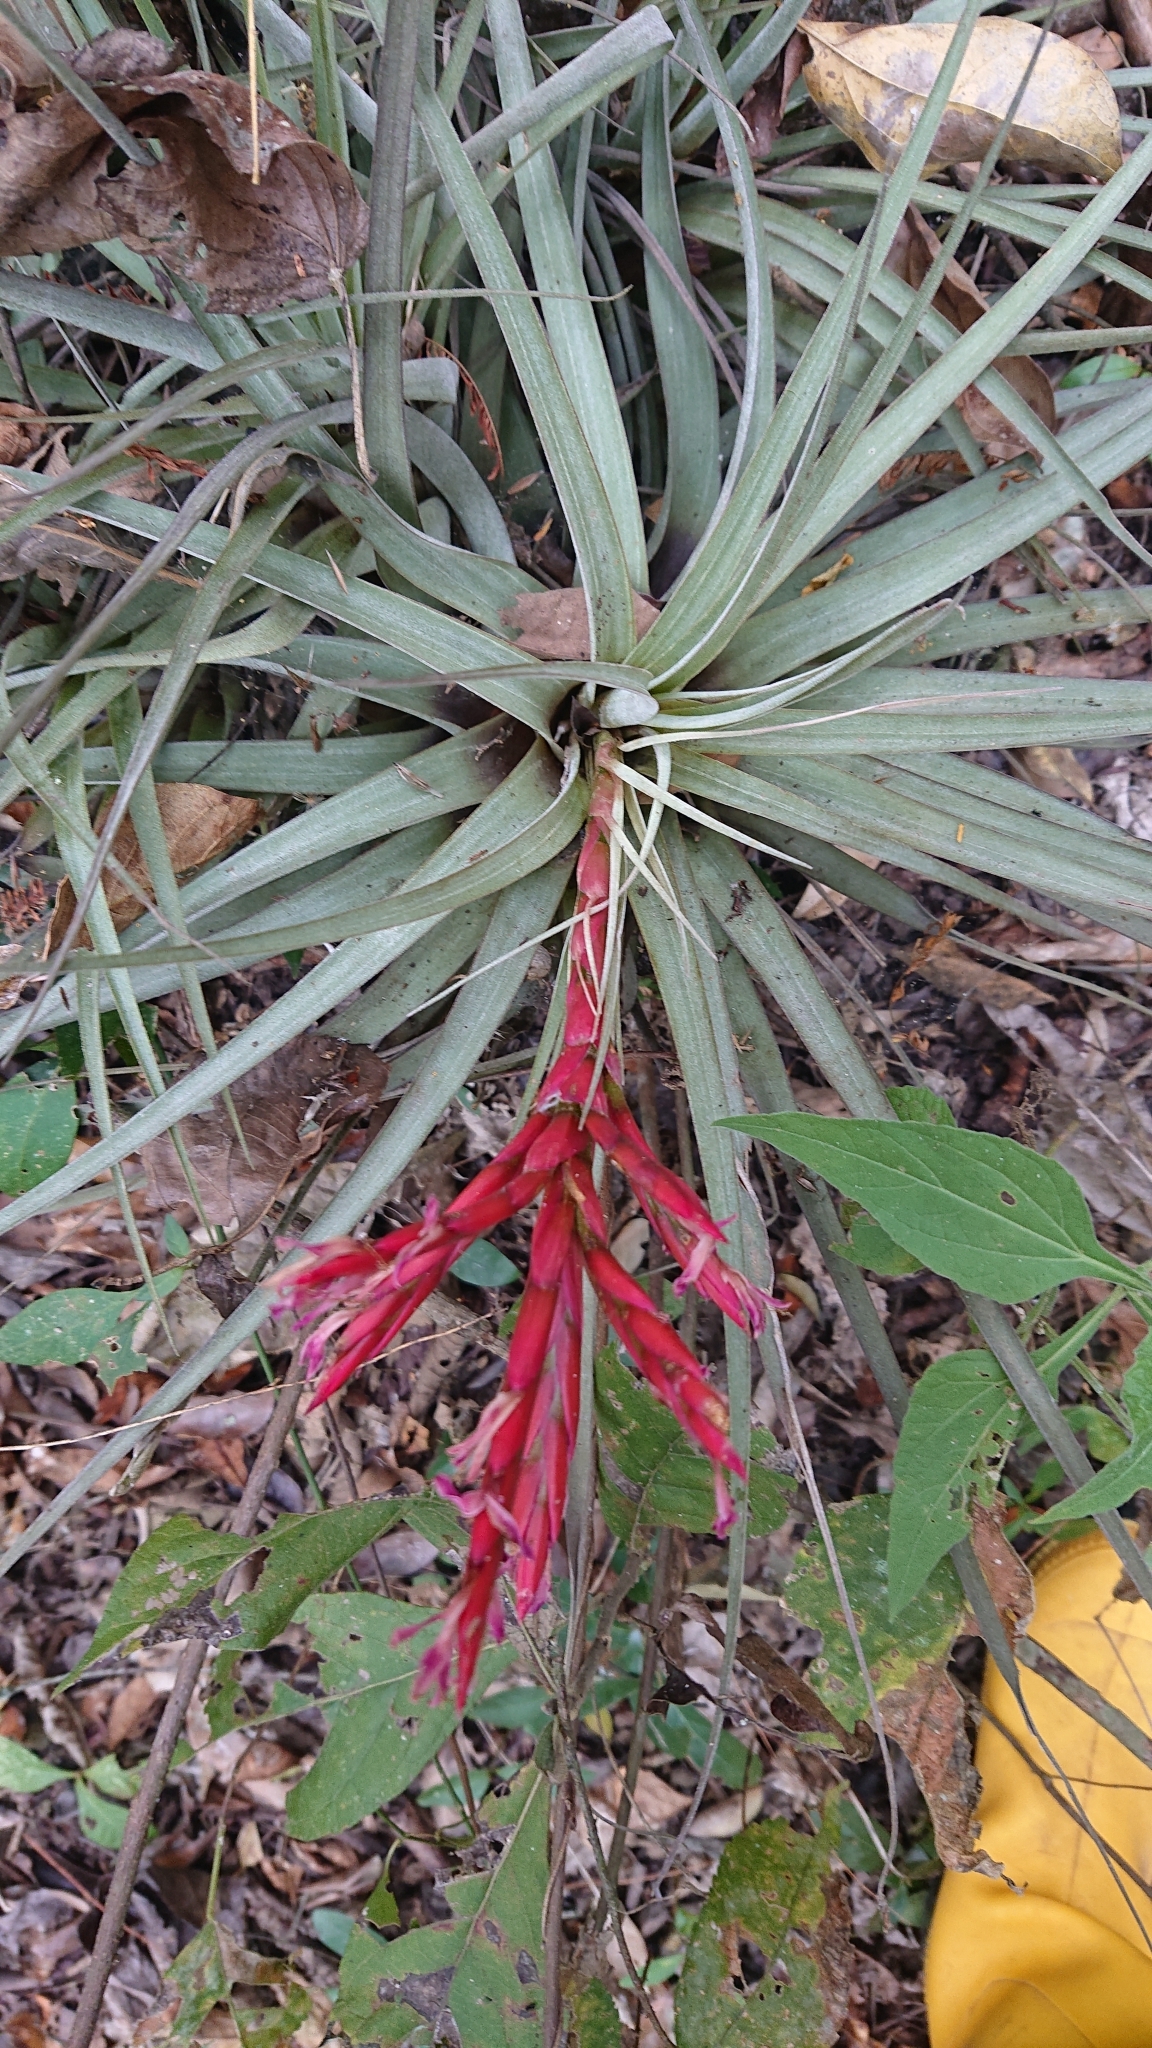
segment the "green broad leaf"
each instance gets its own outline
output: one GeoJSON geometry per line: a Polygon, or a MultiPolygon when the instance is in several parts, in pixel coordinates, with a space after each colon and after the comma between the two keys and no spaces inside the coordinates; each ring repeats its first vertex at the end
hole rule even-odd
{"type": "Polygon", "coordinates": [[[85,1837],[99,1847],[114,1851],[121,1847],[128,1816],[128,1807],[104,1797],[94,1789],[88,1777],[80,1776],[75,1782],[79,1824],[85,1837]]]}
{"type": "Polygon", "coordinates": [[[1091,356],[1078,363],[1060,379],[1059,389],[1069,389],[1128,380],[1144,374],[1141,362],[1120,352],[1111,352],[1106,355],[1091,356]]]}
{"type": "MultiPolygon", "coordinates": [[[[579,2048],[622,2048],[622,2025],[614,2000],[605,1984],[594,1978],[577,1985],[568,1992],[565,2001],[569,2042],[579,2043],[579,2048]]],[[[646,1982],[653,1982],[652,1968],[650,1964],[646,1982]]]]}
{"type": "MultiPolygon", "coordinates": [[[[950,1564],[939,1561],[893,1623],[889,1610],[887,1558],[889,1503],[885,1496],[872,1495],[828,1507],[832,1537],[860,1641],[877,1698],[908,1681],[922,1664],[937,1661],[948,1651],[964,1609],[959,1583],[950,1564]]],[[[816,1540],[799,1546],[783,1597],[792,1614],[823,1634],[822,1652],[808,1668],[807,1678],[830,1711],[850,1731],[869,1714],[868,1697],[823,1544],[816,1540]]]]}
{"type": "MultiPolygon", "coordinates": [[[[668,1754],[702,1769],[707,1753],[713,1726],[697,1707],[670,1704],[660,1713],[652,1713],[647,1730],[654,1743],[668,1754]]],[[[741,1791],[760,1782],[763,1772],[759,1755],[744,1745],[727,1729],[721,1735],[712,1769],[715,1776],[730,1790],[741,1791]]]]}
{"type": "Polygon", "coordinates": [[[258,1955],[243,1949],[225,1927],[211,1918],[177,1957],[166,1974],[166,1982],[179,1994],[180,2004],[172,2029],[172,2040],[190,2044],[204,2038],[205,2024],[218,2004],[226,2007],[243,2048],[285,2048],[309,2014],[311,2003],[307,1988],[293,1978],[287,1964],[278,1958],[258,1955]],[[259,2007],[234,2001],[232,1993],[234,1986],[278,1988],[281,2002],[273,2007],[259,2007]]]}
{"type": "Polygon", "coordinates": [[[862,1205],[893,1239],[926,1266],[961,1286],[1002,1302],[1021,1302],[1077,1276],[1127,1283],[1131,1270],[1097,1242],[1085,1198],[1071,1175],[1058,1163],[1011,1140],[954,1128],[863,1119],[842,1121],[795,1113],[726,1119],[815,1171],[862,1205]]]}
{"type": "MultiPolygon", "coordinates": [[[[628,1542],[637,1526],[672,1526],[695,1532],[710,1531],[716,1515],[711,1462],[692,1446],[676,1420],[637,1377],[615,1347],[608,1346],[596,1362],[596,1404],[602,1444],[625,1487],[610,1482],[605,1488],[602,1505],[613,1534],[628,1542]]],[[[749,1478],[750,1502],[749,1532],[764,1536],[782,1525],[788,1511],[791,1490],[787,1479],[766,1469],[762,1461],[776,1447],[769,1431],[754,1430],[749,1478]]]]}
{"type": "Polygon", "coordinates": [[[485,1239],[479,1239],[469,1246],[449,1269],[452,1275],[463,1282],[477,1287],[496,1288],[518,1284],[522,1278],[520,1271],[497,1247],[485,1239]]]}
{"type": "MultiPolygon", "coordinates": [[[[368,1594],[313,1595],[300,1612],[323,1662],[326,1697],[320,1701],[330,1732],[311,1771],[287,1795],[288,1831],[298,1839],[310,1840],[342,1831],[402,1792],[443,1745],[462,1718],[452,1702],[435,1707],[412,1698],[411,1685],[430,1637],[426,1631],[394,1648],[393,1633],[423,1618],[418,1607],[368,1594]]],[[[514,1655],[513,1645],[486,1649],[480,1660],[475,1691],[482,1692],[514,1655]]]]}
{"type": "Polygon", "coordinates": [[[930,1088],[921,1086],[889,1087],[885,1092],[900,1122],[952,1128],[956,1127],[955,1117],[949,1105],[930,1088]]]}
{"type": "Polygon", "coordinates": [[[992,1456],[1013,1437],[1023,1410],[1007,1378],[989,1351],[961,1351],[933,1361],[914,1388],[898,1441],[893,1471],[888,1552],[889,1615],[894,1619],[917,1594],[940,1559],[969,1532],[968,1494],[977,1460],[992,1456]]]}
{"type": "Polygon", "coordinates": [[[388,1883],[386,1875],[382,1875],[364,1905],[364,1915],[374,1927],[399,1926],[400,1918],[397,1903],[388,1883]]]}
{"type": "Polygon", "coordinates": [[[477,1717],[487,1726],[507,1729],[524,1728],[534,1735],[538,1735],[550,1720],[547,1710],[548,1695],[543,1688],[530,1684],[517,1684],[490,1694],[476,1704],[477,1717]]]}
{"type": "Polygon", "coordinates": [[[1152,1484],[1152,1333],[1143,1338],[1124,1379],[1123,1395],[1134,1430],[1134,1440],[1086,1484],[1038,1518],[1033,1527],[1047,1529],[1067,1521],[1101,1513],[1124,1504],[1137,1490],[1152,1484]]]}
{"type": "Polygon", "coordinates": [[[62,1683],[71,1686],[86,1668],[128,1639],[181,1611],[212,1590],[223,1574],[265,1540],[239,1537],[222,1530],[208,1530],[189,1516],[178,1515],[171,1518],[133,1553],[112,1585],[101,1620],[85,1655],[62,1683]]]}
{"type": "Polygon", "coordinates": [[[839,1933],[826,1890],[839,1840],[839,1791],[830,1796],[818,1835],[801,1835],[782,1818],[756,1823],[740,1832],[726,1847],[690,1939],[676,1996],[677,2039],[710,2048],[832,2048],[846,2006],[839,1933]],[[768,1965],[763,1976],[749,1988],[738,1973],[741,1943],[758,1946],[768,1965]]]}
{"type": "Polygon", "coordinates": [[[344,1955],[357,1923],[351,1915],[332,1908],[315,1908],[310,1916],[313,1931],[320,1942],[339,1957],[344,1955]]]}
{"type": "Polygon", "coordinates": [[[39,1791],[74,1775],[68,1771],[50,1765],[24,1745],[7,1737],[0,1737],[0,1790],[17,1793],[30,1793],[39,1791]]]}
{"type": "Polygon", "coordinates": [[[465,1526],[457,1508],[449,1501],[433,1494],[407,1500],[404,1509],[403,1520],[414,1530],[436,1544],[443,1553],[458,1552],[468,1549],[465,1526]]]}
{"type": "Polygon", "coordinates": [[[110,1798],[131,1801],[139,1788],[141,1768],[126,1770],[119,1763],[114,1753],[110,1753],[100,1758],[85,1771],[84,1779],[110,1798]]]}
{"type": "Polygon", "coordinates": [[[163,1225],[163,1237],[165,1248],[171,1257],[179,1259],[186,1259],[191,1253],[191,1243],[187,1233],[174,1215],[166,1215],[163,1225]]]}
{"type": "Polygon", "coordinates": [[[411,1503],[406,1499],[374,1498],[302,1516],[282,1515],[263,1538],[269,1551],[256,1587],[241,1597],[235,1607],[243,1625],[242,1647],[265,1648],[281,1633],[305,1599],[352,1560],[365,1547],[406,1518],[411,1503]]]}
{"type": "MultiPolygon", "coordinates": [[[[144,1288],[120,1292],[101,1289],[61,1289],[36,1300],[0,1327],[0,1359],[24,1366],[95,1364],[105,1384],[111,1385],[127,1372],[139,1370],[144,1362],[131,1349],[132,1328],[149,1297],[144,1288]]],[[[156,1288],[161,1297],[173,1291],[181,1275],[171,1272],[156,1276],[156,1288]]]]}
{"type": "Polygon", "coordinates": [[[885,1277],[903,1277],[922,1270],[921,1262],[898,1245],[857,1203],[846,1202],[842,1205],[841,1218],[848,1233],[847,1244],[841,1250],[861,1267],[885,1277]]]}
{"type": "Polygon", "coordinates": [[[0,1090],[0,1192],[14,1196],[27,1192],[67,1164],[76,1132],[76,1091],[72,1082],[54,1081],[37,1086],[18,1076],[0,1090]]]}
{"type": "Polygon", "coordinates": [[[340,1967],[340,1995],[332,2019],[355,2042],[377,2042],[388,2048],[443,2039],[452,2021],[462,2048],[540,2048],[545,1969],[541,1925],[548,1870],[549,1781],[529,1764],[503,1804],[502,1824],[511,1830],[496,1869],[452,1879],[443,1888],[452,1919],[413,1929],[390,1943],[360,1928],[354,1931],[340,1967]]]}

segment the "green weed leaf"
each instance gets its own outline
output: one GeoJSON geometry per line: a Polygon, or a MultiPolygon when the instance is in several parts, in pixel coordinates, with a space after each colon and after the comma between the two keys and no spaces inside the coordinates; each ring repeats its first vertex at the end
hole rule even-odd
{"type": "Polygon", "coordinates": [[[69,1686],[93,1663],[118,1645],[184,1610],[213,1589],[221,1576],[265,1539],[241,1538],[222,1530],[209,1530],[188,1516],[177,1514],[156,1531],[132,1554],[111,1587],[101,1620],[86,1653],[63,1683],[69,1686]]]}
{"type": "Polygon", "coordinates": [[[218,2004],[226,2007],[243,2048],[284,2048],[308,2016],[311,2003],[306,1987],[293,1978],[284,1961],[248,1952],[238,1944],[225,1927],[211,1918],[179,1955],[167,1973],[167,1980],[180,1995],[180,2005],[172,2030],[172,2040],[189,2044],[203,2038],[205,2023],[218,2004]],[[280,2003],[270,2008],[241,2004],[231,1996],[236,1984],[248,1987],[275,1987],[280,1993],[280,2003]]]}
{"type": "Polygon", "coordinates": [[[67,1163],[76,1133],[76,1092],[73,1083],[55,1081],[36,1086],[20,1075],[0,1089],[0,1193],[19,1196],[36,1186],[67,1163]]]}
{"type": "Polygon", "coordinates": [[[1123,1394],[1134,1429],[1134,1440],[1100,1472],[1067,1499],[1056,1504],[1034,1526],[1045,1530],[1065,1521],[1098,1514],[1123,1504],[1138,1490],[1152,1484],[1152,1335],[1146,1335],[1138,1346],[1133,1363],[1125,1375],[1123,1394]]]}
{"type": "Polygon", "coordinates": [[[729,1119],[731,1126],[759,1137],[824,1177],[868,1210],[885,1231],[924,1265],[968,1289],[1002,1302],[1021,1302],[1077,1276],[1127,1282],[1131,1271],[1098,1243],[1083,1194],[1065,1167],[1014,1142],[987,1134],[917,1123],[830,1119],[792,1113],[729,1119]]]}
{"type": "Polygon", "coordinates": [[[257,1585],[235,1604],[243,1624],[243,1647],[265,1648],[283,1631],[301,1603],[325,1581],[332,1578],[366,1546],[407,1518],[411,1503],[406,1499],[375,1498],[351,1503],[311,1515],[279,1517],[265,1538],[269,1553],[257,1585]]]}
{"type": "Polygon", "coordinates": [[[544,1970],[541,1924],[548,1865],[548,1781],[530,1764],[521,1775],[504,1805],[511,1832],[495,1869],[452,1879],[443,1888],[452,1919],[414,1929],[390,1943],[358,1928],[351,1937],[340,1971],[340,1997],[332,2018],[354,2042],[378,2042],[385,2048],[442,2038],[444,2020],[451,2015],[462,2048],[540,2048],[544,1970]]]}
{"type": "Polygon", "coordinates": [[[0,1790],[17,1793],[30,1793],[39,1791],[72,1775],[67,1771],[50,1765],[24,1745],[8,1737],[0,1737],[0,1790]]]}
{"type": "Polygon", "coordinates": [[[830,1860],[839,1843],[839,1795],[830,1797],[820,1831],[815,1836],[800,1834],[781,1818],[751,1825],[728,1844],[690,1939],[676,1998],[677,2037],[685,2043],[709,2044],[709,2048],[831,2048],[845,2009],[842,1937],[829,1906],[830,1860]],[[738,1975],[741,1943],[758,1946],[768,1966],[763,1976],[749,1988],[738,1975]]]}
{"type": "MultiPolygon", "coordinates": [[[[950,1647],[964,1607],[959,1584],[949,1563],[938,1562],[894,1625],[889,1613],[887,1555],[889,1503],[885,1496],[873,1495],[828,1507],[831,1532],[862,1647],[877,1697],[908,1682],[921,1664],[937,1661],[950,1647]]],[[[823,1545],[816,1541],[800,1545],[783,1594],[791,1613],[823,1634],[823,1650],[807,1670],[808,1680],[836,1718],[850,1731],[870,1712],[867,1694],[823,1545]]]]}
{"type": "MultiPolygon", "coordinates": [[[[421,1619],[419,1610],[408,1604],[366,1594],[313,1595],[300,1612],[324,1665],[325,1699],[320,1702],[329,1726],[327,1739],[311,1771],[287,1796],[288,1830],[298,1839],[310,1840],[342,1831],[402,1792],[442,1746],[462,1718],[450,1702],[434,1708],[412,1699],[411,1686],[428,1638],[424,1633],[394,1648],[393,1632],[421,1619]]],[[[515,1653],[512,1644],[489,1648],[480,1658],[476,1691],[482,1691],[515,1653]]]]}
{"type": "MultiPolygon", "coordinates": [[[[978,1463],[1012,1440],[1022,1420],[1022,1406],[997,1361],[986,1351],[959,1352],[933,1361],[913,1389],[895,1455],[888,1552],[890,1615],[894,1618],[920,1589],[935,1565],[969,1529],[968,1498],[978,1463]]],[[[1060,1373],[1092,1337],[1109,1309],[1105,1300],[1065,1332],[1038,1349],[1033,1361],[1050,1392],[1056,1393],[1060,1373]]],[[[1106,1423],[1123,1439],[1110,1454],[1124,1454],[1129,1446],[1114,1422],[1095,1409],[1084,1409],[1090,1450],[1099,1457],[1092,1435],[1106,1423]]],[[[1138,1409],[1142,1390],[1139,1382],[1134,1389],[1138,1409]]]]}

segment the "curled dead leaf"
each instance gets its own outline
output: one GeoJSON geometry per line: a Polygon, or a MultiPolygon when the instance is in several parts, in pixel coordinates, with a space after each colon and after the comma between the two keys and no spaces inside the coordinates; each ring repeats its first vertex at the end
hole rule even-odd
{"type": "Polygon", "coordinates": [[[973,1549],[1010,1641],[1027,1628],[1035,1606],[1035,1591],[1032,1575],[1024,1561],[1013,1548],[1003,1528],[1009,1502],[998,1494],[991,1508],[976,1501],[971,1510],[971,1540],[973,1549]]]}
{"type": "MultiPolygon", "coordinates": [[[[794,34],[770,67],[753,85],[741,100],[739,109],[752,158],[759,161],[767,159],[777,138],[791,89],[800,75],[804,63],[805,45],[802,35],[794,34]]],[[[721,142],[716,151],[716,169],[719,176],[726,176],[728,169],[727,157],[721,142]]]]}
{"type": "MultiPolygon", "coordinates": [[[[106,535],[88,515],[65,513],[39,520],[10,540],[0,543],[0,581],[14,580],[31,571],[59,587],[63,601],[70,604],[75,594],[80,568],[90,567],[130,574],[139,566],[140,557],[110,535],[106,535]]],[[[14,484],[0,480],[0,520],[27,506],[27,494],[14,484]]],[[[159,572],[161,581],[189,590],[199,588],[198,578],[170,567],[159,572]]],[[[120,495],[146,495],[123,489],[133,478],[123,478],[111,488],[120,495]]]]}
{"type": "MultiPolygon", "coordinates": [[[[305,1033],[273,1058],[260,1064],[231,1086],[231,1098],[248,1147],[246,1158],[224,1101],[217,1099],[202,1113],[181,1120],[180,1130],[208,1222],[249,1226],[263,1213],[296,1168],[319,1150],[328,1133],[345,1119],[375,1108],[387,1079],[388,1066],[369,1052],[315,1033],[305,1033]]],[[[143,1146],[152,1203],[159,1212],[189,1207],[189,1190],[171,1138],[167,1133],[143,1146]]]]}
{"type": "Polygon", "coordinates": [[[116,29],[100,36],[72,59],[78,72],[100,90],[102,100],[140,139],[159,142],[163,158],[147,169],[127,162],[120,169],[105,132],[68,92],[58,91],[42,103],[27,81],[0,70],[0,87],[11,85],[11,96],[0,103],[6,145],[0,158],[0,255],[42,253],[117,238],[133,250],[157,256],[187,280],[205,286],[209,311],[249,312],[328,293],[333,272],[343,272],[360,253],[367,237],[367,211],[349,171],[330,150],[306,136],[265,100],[258,103],[259,185],[251,184],[252,147],[247,86],[216,74],[170,69],[174,55],[156,37],[116,29]]]}
{"type": "Polygon", "coordinates": [[[0,401],[0,462],[13,466],[20,465],[40,447],[49,429],[50,423],[46,417],[21,404],[9,401],[0,401]]]}
{"type": "MultiPolygon", "coordinates": [[[[875,169],[892,169],[909,141],[955,31],[954,25],[930,23],[861,28],[858,24],[805,19],[802,26],[814,53],[803,74],[810,94],[824,116],[857,144],[875,169]]],[[[1045,39],[1000,155],[1002,159],[1106,180],[1121,167],[1121,121],[1114,93],[1090,55],[1070,41],[1048,35],[1045,39]]],[[[925,177],[948,165],[981,159],[993,140],[1041,38],[1041,30],[1016,18],[986,17],[975,24],[925,170],[925,177]]]]}
{"type": "Polygon", "coordinates": [[[1134,66],[1146,66],[1152,63],[1152,0],[1110,0],[1110,11],[1116,27],[1122,36],[1128,63],[1134,66]]]}
{"type": "MultiPolygon", "coordinates": [[[[178,876],[190,874],[228,853],[253,826],[262,812],[257,799],[230,795],[204,785],[169,783],[156,786],[159,810],[173,867],[178,876]]],[[[112,850],[123,871],[150,896],[154,891],[131,818],[125,818],[116,834],[112,850]]],[[[116,930],[125,930],[141,913],[141,902],[113,871],[105,875],[105,893],[116,930]]],[[[49,952],[61,944],[77,904],[70,880],[59,885],[49,931],[49,952]]],[[[91,941],[85,927],[77,943],[88,947],[91,941]]],[[[106,815],[111,800],[106,800],[96,822],[106,815]]]]}
{"type": "Polygon", "coordinates": [[[983,1787],[973,1764],[962,1698],[942,1665],[922,1665],[910,1685],[886,1693],[879,1706],[885,1730],[903,1751],[928,1806],[933,1825],[937,1853],[947,1869],[1001,1878],[1004,1870],[976,1846],[975,1810],[983,1787]]]}
{"type": "MultiPolygon", "coordinates": [[[[958,409],[991,462],[1005,461],[1032,447],[995,406],[973,386],[967,386],[957,401],[958,409]]],[[[940,250],[941,242],[917,208],[909,207],[898,230],[885,264],[915,290],[922,284],[940,250]]],[[[963,334],[988,311],[988,301],[957,261],[949,260],[942,282],[932,305],[963,334]]],[[[1002,374],[1050,431],[1056,431],[1057,419],[1051,384],[1038,362],[1027,357],[998,358],[993,367],[1002,374]]]]}
{"type": "Polygon", "coordinates": [[[1093,799],[1092,780],[1070,747],[1037,745],[1015,750],[1011,758],[1014,767],[1031,786],[1064,800],[1078,800],[1090,806],[1093,799]]]}
{"type": "Polygon", "coordinates": [[[795,1735],[824,1738],[825,1742],[855,1761],[867,1759],[874,1747],[874,1732],[867,1722],[859,1723],[854,1733],[850,1735],[824,1704],[805,1678],[793,1669],[765,1639],[747,1631],[737,1641],[736,1660],[758,1678],[768,1698],[770,1712],[775,1721],[795,1735]]]}

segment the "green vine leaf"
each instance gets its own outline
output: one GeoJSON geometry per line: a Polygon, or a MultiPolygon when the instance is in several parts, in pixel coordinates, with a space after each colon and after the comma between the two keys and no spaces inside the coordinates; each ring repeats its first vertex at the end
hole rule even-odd
{"type": "MultiPolygon", "coordinates": [[[[999,1363],[987,1351],[964,1351],[933,1361],[913,1388],[894,1459],[888,1551],[890,1617],[894,1618],[919,1591],[937,1563],[969,1530],[969,1497],[979,1464],[1012,1440],[1022,1420],[1022,1407],[999,1363]]],[[[1069,1329],[1037,1350],[1033,1361],[1050,1391],[1055,1393],[1061,1371],[1083,1349],[1109,1311],[1108,1301],[1095,1307],[1069,1329]]],[[[1096,1409],[1082,1410],[1088,1425],[1115,1424],[1096,1409]]],[[[1120,1451],[1125,1453],[1128,1439],[1121,1438],[1120,1451]]]]}
{"type": "Polygon", "coordinates": [[[1085,1199],[1072,1175],[1056,1161],[989,1134],[918,1123],[830,1119],[798,1113],[728,1119],[727,1124],[766,1141],[820,1175],[863,1206],[890,1236],[924,1265],[972,1291],[1002,1302],[1018,1302],[1075,1277],[1095,1277],[1128,1285],[1132,1270],[1098,1243],[1085,1199]]]}
{"type": "MultiPolygon", "coordinates": [[[[829,1523],[855,1624],[877,1697],[907,1684],[922,1665],[936,1662],[946,1653],[956,1633],[964,1606],[958,1581],[949,1563],[937,1563],[913,1598],[904,1605],[897,1625],[892,1622],[889,1610],[887,1557],[889,1502],[885,1496],[873,1495],[828,1507],[829,1523]]],[[[868,1697],[823,1544],[801,1544],[783,1594],[791,1613],[823,1634],[822,1652],[808,1668],[807,1679],[842,1725],[851,1731],[869,1712],[868,1697]]]]}
{"type": "MultiPolygon", "coordinates": [[[[61,1289],[34,1301],[0,1327],[0,1360],[26,1366],[95,1364],[105,1385],[111,1387],[125,1374],[139,1370],[144,1362],[130,1347],[136,1319],[150,1300],[149,1291],[143,1287],[128,1291],[100,1289],[61,1289]]],[[[154,1285],[162,1300],[178,1286],[181,1276],[176,1270],[154,1276],[154,1285]]]]}
{"type": "Polygon", "coordinates": [[[830,1862],[840,1840],[839,1792],[832,1792],[817,1835],[801,1835],[781,1818],[751,1825],[728,1844],[690,1940],[676,1999],[677,2039],[709,2048],[831,2048],[846,2010],[847,1945],[830,1862]],[[748,1985],[742,1974],[742,1948],[758,1947],[766,1966],[758,1981],[748,1985]]]}
{"type": "MultiPolygon", "coordinates": [[[[612,1534],[629,1543],[636,1528],[667,1525],[698,1533],[712,1529],[716,1510],[710,1461],[692,1446],[674,1417],[658,1402],[613,1346],[600,1353],[596,1365],[596,1406],[602,1448],[607,1454],[602,1506],[612,1534]]],[[[752,1535],[766,1535],[781,1526],[787,1514],[792,1490],[786,1478],[767,1469],[763,1461],[777,1448],[769,1430],[757,1429],[752,1432],[752,1460],[749,1472],[750,1507],[749,1526],[752,1535]]]]}
{"type": "Polygon", "coordinates": [[[355,2043],[374,2042],[385,2048],[429,2048],[453,2022],[460,2048],[540,2048],[544,1969],[542,1918],[548,1870],[549,1781],[529,1764],[501,1805],[502,1826],[511,1829],[495,1869],[454,1878],[443,1886],[452,1919],[413,1929],[389,1944],[365,1930],[355,1929],[341,1964],[339,1999],[332,2018],[355,2043]]]}

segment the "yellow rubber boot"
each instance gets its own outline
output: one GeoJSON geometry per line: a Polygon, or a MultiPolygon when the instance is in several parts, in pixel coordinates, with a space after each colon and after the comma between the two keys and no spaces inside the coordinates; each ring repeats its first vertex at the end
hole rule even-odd
{"type": "MultiPolygon", "coordinates": [[[[975,1761],[982,1781],[980,1846],[1024,1892],[978,1874],[945,1874],[931,1928],[926,1956],[925,1989],[931,2048],[1152,2048],[1152,1899],[1118,1868],[1114,1872],[1088,1835],[1051,1797],[1042,1780],[994,1724],[998,1720],[1042,1772],[1052,1770],[995,1666],[989,1662],[975,1761]]],[[[1036,1568],[1036,1609],[1028,1633],[1152,1735],[1152,1612],[1144,1602],[1117,1602],[1111,1594],[1121,1570],[1112,1548],[1098,1532],[1051,1548],[1036,1568]]],[[[1099,1837],[1145,1881],[1152,1884],[1152,1771],[1045,1681],[1021,1668],[1022,1691],[1035,1726],[1065,1771],[1099,1837]]]]}

